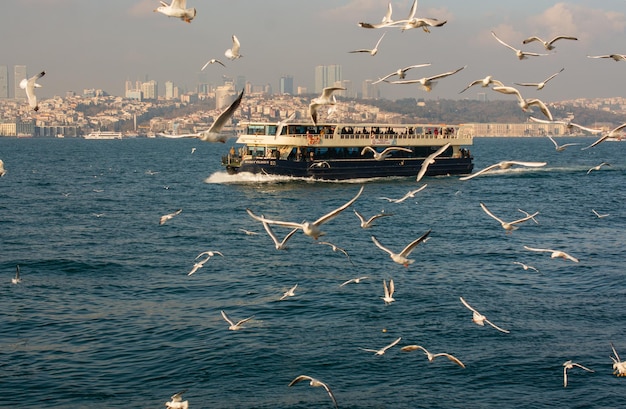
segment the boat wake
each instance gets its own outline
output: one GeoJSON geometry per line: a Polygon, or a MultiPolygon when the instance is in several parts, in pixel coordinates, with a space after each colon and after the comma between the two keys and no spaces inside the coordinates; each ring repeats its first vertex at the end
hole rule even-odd
{"type": "Polygon", "coordinates": [[[224,171],[218,171],[207,177],[204,182],[208,184],[255,184],[264,183],[268,184],[279,183],[300,182],[313,183],[334,183],[361,184],[381,180],[400,179],[404,180],[405,178],[396,177],[378,178],[359,178],[343,180],[334,180],[316,179],[309,177],[298,177],[278,175],[262,174],[255,174],[247,172],[242,172],[232,175],[224,171]]]}

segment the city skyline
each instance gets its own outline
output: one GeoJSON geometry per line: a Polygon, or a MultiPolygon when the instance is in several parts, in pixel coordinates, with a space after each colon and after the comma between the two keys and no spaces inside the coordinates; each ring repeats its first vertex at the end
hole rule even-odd
{"type": "MultiPolygon", "coordinates": [[[[495,0],[486,0],[477,5],[460,0],[419,2],[418,15],[448,20],[444,27],[432,27],[429,34],[418,29],[403,32],[396,28],[369,30],[356,26],[359,21],[379,23],[389,2],[377,0],[325,0],[302,4],[271,0],[262,3],[242,0],[215,5],[189,0],[188,5],[199,10],[196,17],[190,24],[152,12],[159,2],[150,0],[87,2],[76,0],[26,0],[7,4],[0,19],[7,43],[0,64],[9,66],[26,65],[30,74],[43,70],[47,73],[37,93],[42,99],[71,92],[81,93],[83,89],[100,88],[114,95],[124,95],[124,81],[149,78],[161,84],[171,81],[182,89],[194,90],[199,74],[205,74],[209,83],[220,84],[222,76],[244,77],[254,85],[269,84],[276,90],[280,89],[280,77],[291,76],[294,88],[303,87],[314,93],[316,66],[341,66],[343,79],[359,91],[366,80],[374,80],[404,66],[421,63],[432,63],[409,74],[411,78],[434,75],[467,66],[462,72],[442,80],[429,94],[414,85],[379,84],[383,98],[474,98],[486,90],[475,88],[459,96],[459,91],[474,80],[490,74],[508,84],[515,82],[538,82],[565,67],[563,72],[540,92],[524,87],[524,93],[550,101],[566,99],[622,96],[614,85],[621,80],[626,64],[606,59],[591,59],[586,56],[626,52],[623,42],[626,25],[626,1],[610,0],[598,4],[590,0],[503,3],[495,0]],[[538,43],[522,45],[521,40],[533,34],[547,39],[559,34],[577,36],[579,41],[558,41],[555,50],[548,52],[538,43]],[[550,54],[519,61],[512,52],[492,38],[491,30],[508,43],[525,50],[550,54]],[[233,33],[241,40],[241,58],[232,62],[224,57],[224,50],[230,47],[233,33]],[[370,46],[385,31],[377,56],[348,53],[352,49],[370,46]],[[227,67],[212,63],[201,73],[200,68],[211,58],[221,59],[227,67]]],[[[392,1],[394,20],[405,18],[412,1],[392,1]]],[[[488,100],[511,98],[487,90],[488,100]]]]}

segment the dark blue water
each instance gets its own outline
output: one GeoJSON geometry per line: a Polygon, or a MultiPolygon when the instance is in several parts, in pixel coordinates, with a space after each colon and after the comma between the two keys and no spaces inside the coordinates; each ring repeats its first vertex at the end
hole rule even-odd
{"type": "MultiPolygon", "coordinates": [[[[477,139],[472,149],[477,170],[502,160],[547,161],[545,168],[499,171],[464,182],[455,177],[424,178],[429,187],[403,203],[389,203],[378,197],[399,197],[418,186],[412,178],[344,183],[242,177],[234,180],[220,170],[219,159],[230,147],[188,140],[144,139],[104,141],[0,138],[0,155],[8,172],[0,181],[0,407],[41,408],[162,407],[172,394],[184,389],[191,408],[332,408],[325,391],[303,382],[288,388],[289,381],[303,373],[329,383],[341,408],[545,408],[554,406],[612,408],[623,406],[625,379],[612,376],[611,341],[626,359],[626,272],[624,268],[626,143],[606,142],[583,152],[577,146],[557,153],[549,140],[541,138],[477,139]],[[383,209],[395,216],[380,219],[371,230],[362,230],[351,208],[324,226],[326,239],[349,251],[352,261],[298,232],[290,241],[288,251],[277,251],[263,229],[244,210],[287,221],[313,220],[351,199],[363,183],[366,188],[353,207],[368,217],[383,209]],[[410,255],[416,262],[405,269],[372,244],[371,235],[396,252],[431,228],[431,238],[410,255]],[[480,201],[506,221],[524,216],[518,210],[539,211],[538,224],[528,221],[510,235],[480,209],[480,201]],[[401,345],[421,344],[433,352],[451,352],[466,364],[465,370],[440,357],[430,363],[420,351],[401,352],[401,345]],[[471,313],[459,301],[460,296],[510,334],[471,323],[471,313]],[[579,264],[524,250],[523,245],[564,250],[580,259],[579,264]],[[222,251],[195,274],[187,277],[198,253],[208,250],[222,251]],[[596,371],[571,370],[567,389],[563,387],[563,362],[570,359],[596,371]],[[254,315],[241,331],[228,331],[221,309],[237,320],[254,315]],[[382,281],[393,278],[396,284],[395,303],[384,305],[382,281]],[[401,336],[403,341],[379,357],[360,348],[381,348],[401,336]],[[160,227],[159,216],[181,208],[182,213],[160,227]],[[296,296],[278,302],[283,292],[297,283],[296,296]],[[21,266],[22,284],[10,284],[17,264],[21,266]],[[344,280],[363,275],[371,278],[339,288],[344,280]],[[541,272],[525,271],[513,261],[534,265],[541,272]],[[613,165],[587,174],[587,170],[603,161],[613,165]],[[238,229],[253,230],[264,234],[249,237],[238,229]],[[610,216],[597,219],[592,209],[610,216]]],[[[281,238],[289,230],[274,227],[281,238]]]]}

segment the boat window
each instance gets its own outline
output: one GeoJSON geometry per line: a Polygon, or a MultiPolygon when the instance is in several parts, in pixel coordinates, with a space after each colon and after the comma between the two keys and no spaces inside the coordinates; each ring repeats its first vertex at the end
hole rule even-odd
{"type": "Polygon", "coordinates": [[[247,132],[247,134],[252,135],[265,135],[265,126],[263,125],[248,125],[247,132]]]}
{"type": "Polygon", "coordinates": [[[289,132],[289,134],[306,134],[306,126],[300,125],[290,125],[288,126],[289,132]]]}
{"type": "MultiPolygon", "coordinates": [[[[268,125],[267,128],[267,135],[276,135],[277,130],[277,126],[275,125],[268,125]]],[[[283,129],[283,133],[284,135],[284,131],[283,129]]]]}

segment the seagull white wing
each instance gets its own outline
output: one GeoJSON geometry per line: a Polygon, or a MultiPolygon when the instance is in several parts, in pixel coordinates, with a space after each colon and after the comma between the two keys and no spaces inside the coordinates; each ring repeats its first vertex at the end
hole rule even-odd
{"type": "Polygon", "coordinates": [[[345,88],[343,87],[327,87],[323,89],[321,96],[322,99],[329,99],[334,91],[339,90],[345,90],[345,88]]]}
{"type": "Polygon", "coordinates": [[[302,224],[293,222],[287,222],[267,219],[263,217],[260,217],[254,214],[250,209],[246,209],[247,213],[254,219],[263,223],[273,224],[288,227],[301,229],[302,228],[302,224]]]}
{"type": "Polygon", "coordinates": [[[373,241],[376,246],[390,255],[394,255],[394,253],[390,250],[379,243],[375,236],[371,236],[372,241],[373,241]]]}
{"type": "Polygon", "coordinates": [[[510,333],[510,331],[503,329],[500,327],[492,323],[492,322],[485,318],[484,321],[488,323],[491,326],[501,332],[506,333],[510,333]]]}
{"type": "Polygon", "coordinates": [[[463,66],[463,67],[456,69],[456,70],[440,74],[430,77],[427,78],[427,80],[431,81],[449,76],[454,74],[464,69],[467,66],[463,66]]]}
{"type": "Polygon", "coordinates": [[[227,321],[231,326],[236,324],[234,324],[234,323],[227,315],[223,310],[221,310],[221,314],[225,321],[227,321]]]}
{"type": "Polygon", "coordinates": [[[454,356],[447,353],[438,353],[433,355],[434,358],[441,356],[443,356],[447,358],[452,362],[458,365],[463,368],[465,368],[465,366],[459,359],[454,356]]]}
{"type": "Polygon", "coordinates": [[[417,176],[416,181],[420,181],[425,174],[430,164],[434,163],[435,158],[442,154],[450,145],[450,143],[447,143],[441,147],[435,152],[427,157],[423,162],[417,176]]]}
{"type": "Polygon", "coordinates": [[[491,170],[500,166],[499,162],[498,164],[494,164],[487,167],[477,172],[470,175],[459,178],[459,180],[468,180],[478,176],[491,170]]]}
{"type": "Polygon", "coordinates": [[[364,186],[361,186],[360,190],[355,197],[342,206],[323,216],[316,220],[313,224],[318,226],[334,218],[341,212],[354,203],[359,197],[364,190],[364,186]]]}
{"type": "Polygon", "coordinates": [[[491,31],[491,33],[496,40],[503,45],[516,52],[519,50],[514,47],[501,40],[495,33],[496,32],[491,31]]]}
{"type": "Polygon", "coordinates": [[[428,231],[418,238],[405,247],[399,254],[400,256],[404,257],[408,257],[408,256],[413,250],[416,246],[422,242],[428,237],[431,232],[430,228],[428,231]]]}
{"type": "Polygon", "coordinates": [[[477,314],[483,315],[481,314],[467,303],[464,299],[463,297],[459,297],[461,301],[468,309],[477,314]]]}
{"type": "Polygon", "coordinates": [[[226,110],[222,112],[214,122],[206,133],[213,134],[220,133],[225,124],[230,120],[236,110],[237,110],[241,103],[242,98],[244,94],[244,90],[240,94],[226,110]]]}
{"type": "Polygon", "coordinates": [[[502,224],[506,223],[501,219],[496,216],[482,203],[480,203],[481,208],[491,217],[496,220],[502,224]]]}
{"type": "Polygon", "coordinates": [[[538,252],[548,252],[552,253],[556,250],[550,249],[535,248],[524,245],[523,247],[528,250],[538,252]]]}

